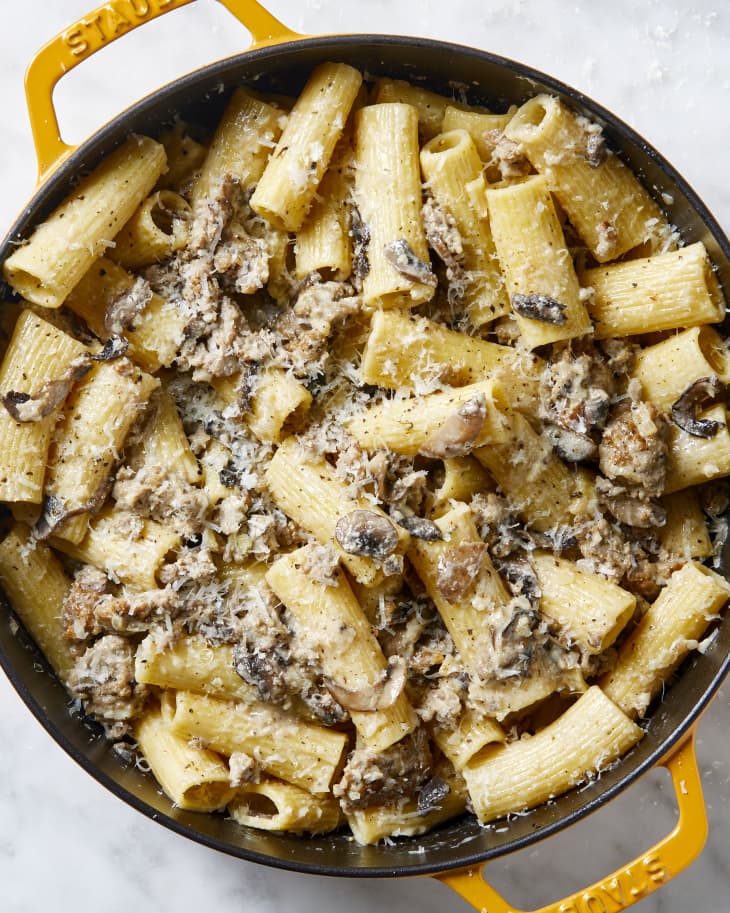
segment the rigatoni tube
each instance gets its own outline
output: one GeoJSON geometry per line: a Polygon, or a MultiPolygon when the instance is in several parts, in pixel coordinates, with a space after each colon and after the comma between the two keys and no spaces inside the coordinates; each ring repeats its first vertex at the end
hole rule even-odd
{"type": "Polygon", "coordinates": [[[519,146],[538,172],[543,175],[579,234],[599,263],[612,260],[649,240],[656,248],[671,241],[671,229],[663,214],[633,173],[606,145],[597,128],[575,114],[557,98],[543,93],[530,99],[520,107],[505,128],[505,135],[519,146]]]}
{"type": "Polygon", "coordinates": [[[437,135],[421,149],[420,158],[423,175],[431,194],[447,218],[451,217],[460,236],[462,249],[459,258],[459,265],[463,272],[461,301],[471,323],[478,327],[509,312],[510,307],[489,224],[485,194],[487,187],[483,174],[483,166],[472,138],[465,130],[454,130],[437,135]]]}
{"type": "Polygon", "coordinates": [[[587,270],[580,277],[581,283],[593,293],[588,302],[588,309],[595,326],[595,337],[600,339],[635,335],[720,322],[725,315],[725,302],[706,249],[700,241],[679,250],[640,259],[616,263],[587,270]]]}
{"type": "MultiPolygon", "coordinates": [[[[29,309],[20,314],[0,368],[0,392],[4,397],[11,393],[37,397],[71,368],[72,361],[88,350],[82,343],[36,315],[29,309]]],[[[47,459],[53,431],[62,402],[55,408],[35,421],[18,421],[4,406],[0,406],[0,500],[11,502],[41,503],[47,459]]]]}
{"type": "Polygon", "coordinates": [[[71,582],[53,551],[44,543],[31,538],[30,530],[21,523],[13,526],[0,544],[0,583],[13,609],[56,673],[64,683],[76,660],[75,646],[65,637],[61,618],[64,601],[70,588],[71,582]]]}
{"type": "Polygon", "coordinates": [[[599,682],[606,694],[629,716],[643,716],[652,700],[669,679],[675,669],[693,648],[730,597],[730,585],[727,580],[698,562],[691,561],[673,574],[668,583],[621,647],[615,668],[599,682]]]}
{"type": "Polygon", "coordinates": [[[198,738],[204,740],[210,748],[228,756],[239,750],[256,758],[262,769],[270,774],[316,794],[327,793],[340,764],[347,742],[347,735],[305,722],[273,705],[261,702],[241,704],[179,690],[176,694],[175,712],[171,724],[172,730],[187,739],[198,738]]]}
{"type": "Polygon", "coordinates": [[[351,717],[361,740],[376,751],[382,751],[412,731],[418,722],[404,691],[391,695],[391,702],[379,709],[376,694],[384,695],[390,675],[388,663],[365,615],[343,573],[338,568],[332,581],[321,583],[305,569],[313,560],[313,547],[306,546],[275,561],[266,576],[266,581],[287,608],[291,620],[295,638],[308,650],[313,650],[321,662],[324,673],[343,694],[352,693],[360,703],[368,703],[362,696],[372,695],[373,708],[349,710],[351,717]]]}
{"type": "Polygon", "coordinates": [[[415,107],[397,102],[364,107],[355,115],[355,198],[363,226],[362,233],[366,240],[367,271],[363,278],[362,298],[366,305],[376,307],[409,307],[423,303],[433,296],[436,280],[430,270],[428,248],[421,218],[422,196],[418,136],[418,115],[415,107]],[[406,261],[401,268],[396,262],[402,258],[406,261]]]}
{"type": "Polygon", "coordinates": [[[259,181],[250,201],[253,210],[266,218],[276,226],[291,231],[299,231],[310,208],[361,85],[363,76],[349,65],[338,63],[325,63],[316,68],[310,76],[290,113],[279,141],[259,181]]]}
{"type": "Polygon", "coordinates": [[[240,88],[235,90],[217,127],[197,178],[191,190],[191,202],[196,216],[203,212],[207,204],[216,194],[226,176],[230,176],[244,189],[251,187],[260,179],[269,156],[279,138],[286,113],[247,89],[240,88]]]}
{"type": "Polygon", "coordinates": [[[577,645],[581,650],[589,654],[600,654],[611,645],[632,615],[636,606],[636,598],[633,594],[598,575],[582,571],[571,561],[545,553],[533,553],[531,558],[541,592],[540,611],[558,626],[566,642],[577,645]]]}
{"type": "Polygon", "coordinates": [[[105,496],[107,485],[130,428],[160,381],[136,367],[126,357],[96,365],[70,394],[63,418],[55,434],[50,452],[44,494],[56,498],[63,512],[73,515],[55,527],[55,534],[78,544],[85,535],[89,513],[95,509],[94,501],[105,496]]]}
{"type": "Polygon", "coordinates": [[[89,176],[82,180],[72,194],[37,227],[27,244],[20,246],[4,263],[4,274],[10,285],[27,300],[46,307],[58,308],[90,266],[113,242],[114,238],[144,198],[149,194],[165,167],[166,159],[164,146],[148,137],[132,136],[116,150],[106,157],[89,176]]]}
{"type": "Polygon", "coordinates": [[[158,705],[151,705],[147,709],[134,726],[134,736],[155,777],[169,798],[181,809],[200,812],[212,812],[224,808],[235,792],[231,785],[228,766],[221,756],[207,748],[196,745],[171,730],[169,716],[164,713],[158,705]]]}
{"type": "Polygon", "coordinates": [[[546,180],[541,176],[532,176],[516,184],[487,190],[487,197],[492,235],[506,283],[513,312],[518,324],[524,345],[530,349],[549,343],[583,336],[591,331],[592,325],[582,299],[581,289],[546,180]]]}
{"type": "Polygon", "coordinates": [[[566,791],[607,766],[625,753],[643,737],[644,731],[638,726],[604,694],[598,686],[592,686],[554,722],[530,736],[525,736],[505,746],[489,748],[464,768],[463,772],[474,809],[481,824],[485,824],[504,815],[534,807],[566,791]]]}
{"type": "Polygon", "coordinates": [[[183,332],[189,321],[189,315],[147,287],[144,282],[107,257],[100,257],[91,266],[63,304],[84,320],[95,335],[106,342],[114,333],[122,332],[129,345],[126,354],[147,371],[153,372],[172,363],[183,340],[183,332]],[[115,319],[114,314],[124,298],[136,308],[131,326],[114,327],[115,319]]]}
{"type": "Polygon", "coordinates": [[[185,246],[187,240],[191,210],[189,204],[181,195],[170,190],[160,190],[145,199],[115,238],[115,245],[110,251],[110,257],[127,269],[139,269],[163,259],[185,246]]]}

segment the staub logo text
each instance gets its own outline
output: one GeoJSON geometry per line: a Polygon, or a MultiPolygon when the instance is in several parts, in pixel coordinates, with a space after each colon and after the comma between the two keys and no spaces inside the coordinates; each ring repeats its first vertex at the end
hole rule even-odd
{"type": "Polygon", "coordinates": [[[657,855],[643,857],[640,867],[634,867],[619,872],[609,880],[601,883],[568,902],[561,904],[558,908],[559,913],[617,913],[643,896],[650,893],[669,878],[668,870],[657,855]]]}
{"type": "Polygon", "coordinates": [[[143,22],[151,16],[180,4],[178,0],[113,0],[99,9],[92,15],[82,19],[63,34],[63,39],[74,56],[81,57],[96,50],[99,46],[143,22]]]}

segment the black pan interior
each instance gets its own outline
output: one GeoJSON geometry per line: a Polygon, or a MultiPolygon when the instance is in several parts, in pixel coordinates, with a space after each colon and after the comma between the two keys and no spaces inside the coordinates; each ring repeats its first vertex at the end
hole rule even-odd
{"type": "MultiPolygon", "coordinates": [[[[482,829],[467,816],[424,836],[397,840],[386,846],[360,847],[344,836],[305,838],[248,830],[220,816],[200,815],[177,810],[159,790],[150,776],[120,761],[96,727],[73,714],[65,691],[48,673],[36,650],[0,609],[0,662],[23,700],[58,743],[98,781],[145,814],[184,835],[229,854],[276,867],[326,875],[381,876],[428,874],[476,864],[530,844],[587,815],[634,781],[678,744],[718,689],[730,666],[730,618],[719,625],[710,649],[689,659],[648,720],[646,737],[625,759],[588,786],[574,791],[529,814],[482,829]]],[[[204,68],[168,86],[121,114],[81,146],[36,194],[0,248],[0,261],[9,254],[12,241],[27,234],[66,194],[75,177],[94,164],[132,131],[155,133],[178,114],[194,122],[215,124],[233,87],[245,83],[264,90],[295,94],[314,65],[329,59],[347,62],[373,76],[386,74],[418,82],[433,90],[487,104],[496,112],[545,90],[562,96],[573,107],[603,125],[607,140],[639,175],[689,242],[704,241],[717,268],[723,287],[730,291],[730,244],[710,213],[672,166],[625,124],[588,98],[545,75],[517,63],[476,50],[424,39],[360,35],[305,39],[240,55],[204,68]]]]}

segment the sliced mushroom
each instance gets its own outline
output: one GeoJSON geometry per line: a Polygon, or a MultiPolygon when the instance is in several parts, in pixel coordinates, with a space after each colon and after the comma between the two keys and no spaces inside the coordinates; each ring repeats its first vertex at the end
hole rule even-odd
{"type": "Polygon", "coordinates": [[[548,550],[561,551],[576,547],[578,542],[574,529],[570,526],[558,525],[545,532],[534,530],[530,530],[529,537],[537,547],[548,550]]]}
{"type": "Polygon", "coordinates": [[[394,520],[411,535],[415,538],[431,542],[443,539],[443,535],[439,527],[432,520],[412,515],[406,515],[399,511],[394,512],[394,520]]]}
{"type": "Polygon", "coordinates": [[[671,413],[672,419],[677,426],[691,435],[704,438],[714,437],[725,424],[714,420],[698,418],[698,413],[720,402],[727,394],[727,387],[716,376],[699,378],[688,387],[684,391],[671,407],[671,413]]]}
{"type": "Polygon", "coordinates": [[[33,528],[34,538],[43,540],[49,537],[61,522],[66,519],[69,515],[62,500],[52,495],[48,495],[44,500],[41,515],[33,528]]]}
{"type": "Polygon", "coordinates": [[[91,353],[85,352],[72,361],[67,369],[57,378],[45,382],[36,393],[32,394],[12,390],[2,396],[0,400],[8,412],[15,420],[23,423],[40,421],[61,405],[67,396],[72,385],[86,375],[93,365],[91,353]]]}
{"type": "Polygon", "coordinates": [[[419,258],[405,239],[398,239],[385,245],[383,250],[385,258],[397,271],[407,278],[419,283],[435,287],[438,281],[430,266],[419,258]]]}
{"type": "Polygon", "coordinates": [[[418,794],[417,805],[417,810],[419,815],[425,815],[438,810],[442,807],[445,798],[449,795],[451,788],[447,782],[440,777],[434,776],[423,785],[418,794]]]}
{"type": "Polygon", "coordinates": [[[95,362],[107,362],[121,357],[126,354],[129,344],[128,340],[118,335],[112,335],[106,342],[100,352],[90,356],[91,360],[95,362]]]}
{"type": "Polygon", "coordinates": [[[363,221],[358,208],[353,206],[351,213],[351,225],[350,234],[353,240],[352,274],[355,279],[361,282],[364,277],[368,275],[370,269],[368,255],[368,250],[370,239],[370,233],[369,226],[363,221]]]}
{"type": "Polygon", "coordinates": [[[359,690],[351,690],[339,685],[329,678],[325,682],[327,689],[335,700],[348,711],[363,712],[370,712],[378,710],[384,710],[392,706],[402,693],[406,679],[406,666],[404,660],[400,657],[394,656],[389,659],[387,667],[378,681],[359,690]]]}
{"type": "Polygon", "coordinates": [[[591,132],[586,141],[585,159],[592,168],[598,168],[608,158],[608,150],[602,133],[598,132],[591,132]]]}
{"type": "Polygon", "coordinates": [[[284,668],[285,658],[278,650],[258,649],[247,636],[233,647],[233,667],[237,675],[246,682],[257,689],[262,700],[272,702],[280,702],[287,696],[287,690],[284,675],[284,668]]]}
{"type": "Polygon", "coordinates": [[[666,510],[660,505],[650,500],[645,500],[633,497],[628,493],[604,499],[605,506],[614,518],[625,525],[643,529],[663,526],[666,522],[666,510]]]}
{"type": "Polygon", "coordinates": [[[323,679],[318,678],[311,686],[305,687],[300,696],[303,704],[315,717],[326,726],[334,726],[348,721],[349,715],[329,691],[323,679]]]}
{"type": "Polygon", "coordinates": [[[137,277],[133,284],[107,306],[104,316],[104,327],[109,334],[118,336],[131,327],[135,319],[151,300],[153,293],[149,283],[141,277],[137,277]]]}
{"type": "Polygon", "coordinates": [[[101,484],[93,495],[85,503],[69,508],[63,500],[51,494],[44,498],[41,514],[32,529],[32,535],[37,540],[44,540],[53,535],[59,526],[67,520],[85,513],[95,513],[105,501],[111,489],[113,483],[113,479],[107,479],[101,484]]]}
{"type": "Polygon", "coordinates": [[[480,572],[483,558],[487,550],[486,544],[482,542],[465,542],[446,550],[439,560],[437,566],[437,588],[440,594],[449,602],[454,602],[464,597],[474,584],[480,572]]]}
{"type": "Polygon", "coordinates": [[[726,479],[723,479],[702,485],[697,492],[700,503],[703,510],[710,518],[714,519],[727,513],[730,503],[730,487],[726,479]]]}
{"type": "Polygon", "coordinates": [[[563,325],[567,322],[566,309],[565,305],[548,296],[539,294],[518,294],[512,295],[511,302],[512,309],[520,316],[555,325],[563,325]]]}
{"type": "Polygon", "coordinates": [[[383,560],[396,550],[399,540],[397,529],[391,521],[382,514],[364,509],[356,509],[341,517],[335,526],[334,537],[346,553],[383,560]]]}
{"type": "Polygon", "coordinates": [[[501,671],[506,677],[527,675],[533,660],[536,644],[535,636],[541,622],[539,613],[534,606],[528,606],[521,598],[514,601],[515,610],[510,620],[500,633],[501,647],[499,665],[501,671]]]}
{"type": "Polygon", "coordinates": [[[598,447],[594,440],[587,435],[556,425],[545,425],[545,432],[553,448],[562,459],[568,462],[577,462],[594,458],[598,452],[598,447]]]}
{"type": "Polygon", "coordinates": [[[431,458],[443,459],[464,456],[471,452],[482,431],[486,417],[486,401],[484,395],[480,393],[472,397],[447,418],[442,425],[427,438],[420,450],[421,455],[431,458]]]}
{"type": "Polygon", "coordinates": [[[531,563],[525,558],[516,558],[499,562],[498,568],[505,578],[511,591],[514,596],[524,596],[533,605],[537,604],[542,594],[537,575],[531,563]]]}

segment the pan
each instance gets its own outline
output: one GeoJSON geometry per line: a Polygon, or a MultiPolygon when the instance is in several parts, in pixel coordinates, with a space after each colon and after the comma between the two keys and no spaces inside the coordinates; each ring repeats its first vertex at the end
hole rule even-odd
{"type": "MultiPolygon", "coordinates": [[[[621,762],[585,788],[571,792],[531,813],[490,828],[479,827],[472,818],[461,818],[427,835],[386,846],[359,847],[342,835],[303,839],[291,836],[248,831],[222,818],[189,814],[171,805],[148,775],[122,764],[99,732],[69,712],[66,693],[52,676],[36,672],[41,659],[22,630],[0,625],[0,661],[17,692],[48,732],[86,771],[131,806],[182,835],[241,859],[302,873],[354,877],[435,876],[476,907],[494,913],[519,913],[482,877],[484,864],[548,837],[600,808],[654,767],[665,766],[671,774],[679,810],[678,824],[665,838],[615,873],[535,913],[614,913],[655,891],[699,855],[707,834],[707,821],[694,745],[696,725],[730,669],[730,623],[725,620],[705,653],[694,655],[679,671],[680,686],[672,686],[647,720],[647,736],[621,762]]],[[[251,81],[264,90],[295,93],[312,67],[326,60],[343,60],[369,73],[416,79],[435,91],[449,92],[454,83],[469,87],[478,98],[500,109],[543,90],[560,96],[603,127],[606,138],[661,201],[687,242],[703,241],[725,288],[730,287],[730,243],[704,205],[668,162],[619,119],[575,90],[531,68],[481,51],[437,41],[385,35],[302,36],[294,33],[253,0],[220,0],[251,34],[253,45],[244,53],[197,70],[152,94],[109,122],[81,145],[75,148],[62,141],[52,91],[61,77],[119,36],[193,0],[112,0],[67,28],[38,52],[27,71],[26,88],[31,126],[40,168],[37,191],[0,247],[0,261],[66,194],[77,175],[92,167],[130,132],[151,133],[178,114],[193,121],[216,119],[232,86],[251,81]]]]}

